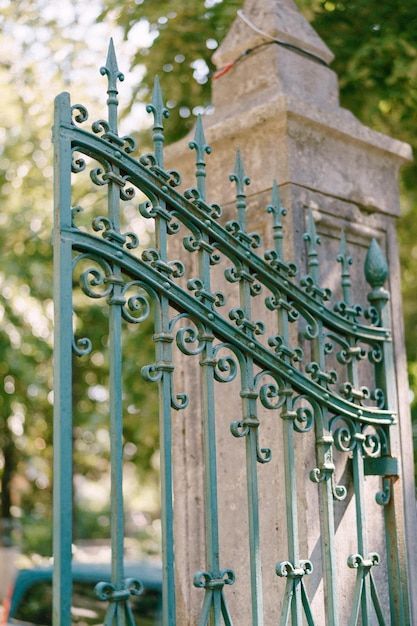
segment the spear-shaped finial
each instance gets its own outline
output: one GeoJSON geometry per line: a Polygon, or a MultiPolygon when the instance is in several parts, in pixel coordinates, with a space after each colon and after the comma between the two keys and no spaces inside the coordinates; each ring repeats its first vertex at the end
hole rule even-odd
{"type": "Polygon", "coordinates": [[[163,168],[163,147],[164,143],[163,122],[163,118],[167,118],[169,115],[169,111],[164,105],[159,79],[160,78],[156,75],[154,79],[154,84],[152,98],[152,102],[146,106],[147,112],[152,113],[154,118],[153,131],[153,138],[155,158],[159,167],[163,168]]]}
{"type": "Polygon", "coordinates": [[[317,246],[320,242],[320,238],[317,234],[315,223],[311,208],[310,207],[307,217],[307,231],[304,235],[304,239],[307,243],[307,258],[308,256],[307,264],[309,273],[316,284],[319,278],[318,273],[319,264],[317,246]]]}
{"type": "Polygon", "coordinates": [[[118,97],[117,80],[124,81],[124,75],[119,71],[114,46],[113,40],[111,37],[109,44],[105,67],[104,65],[100,69],[100,73],[107,76],[108,80],[108,87],[107,91],[108,97],[107,101],[108,109],[108,118],[110,131],[117,134],[117,115],[118,97]]]}
{"type": "Polygon", "coordinates": [[[201,198],[205,199],[205,181],[206,173],[205,169],[206,165],[205,160],[205,154],[210,154],[212,150],[210,146],[206,143],[202,119],[200,113],[197,117],[194,139],[188,143],[190,149],[196,150],[196,172],[197,188],[201,198]]]}
{"type": "Polygon", "coordinates": [[[348,304],[350,303],[350,291],[351,287],[350,266],[353,262],[352,257],[348,254],[346,237],[344,228],[341,233],[340,240],[339,253],[337,257],[337,261],[341,264],[341,281],[343,296],[344,301],[348,304]]]}
{"type": "Polygon", "coordinates": [[[273,215],[273,236],[275,244],[275,250],[279,258],[283,258],[283,227],[281,217],[286,215],[287,211],[281,204],[279,189],[277,182],[274,179],[272,187],[272,191],[271,204],[267,206],[267,211],[273,215]]]}
{"type": "Polygon", "coordinates": [[[376,239],[373,237],[367,252],[364,268],[366,280],[372,288],[372,290],[368,296],[368,300],[376,306],[380,310],[389,298],[389,293],[383,288],[388,276],[388,265],[384,254],[376,239]]]}
{"type": "Polygon", "coordinates": [[[236,149],[235,170],[229,177],[229,180],[236,183],[236,205],[238,212],[238,221],[242,230],[245,230],[246,195],[244,191],[245,185],[250,185],[250,178],[245,174],[243,162],[240,151],[240,149],[236,149]]]}

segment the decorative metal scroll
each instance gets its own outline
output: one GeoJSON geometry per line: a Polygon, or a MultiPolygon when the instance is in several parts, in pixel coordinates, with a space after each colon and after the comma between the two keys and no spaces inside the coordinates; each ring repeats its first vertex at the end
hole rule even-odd
{"type": "MultiPolygon", "coordinates": [[[[347,490],[335,480],[334,449],[351,457],[356,513],[357,553],[346,556],[347,566],[357,571],[350,626],[369,623],[373,614],[380,625],[386,624],[372,571],[383,557],[368,549],[365,511],[364,474],[380,475],[382,488],[375,498],[382,507],[390,507],[392,486],[398,474],[396,459],[391,455],[390,430],[396,419],[388,293],[384,287],[389,272],[379,244],[373,238],[366,257],[365,276],[371,288],[366,309],[351,301],[350,256],[344,232],[340,237],[341,301],[332,304],[330,290],[321,286],[318,247],[320,242],[311,210],[308,214],[306,232],[307,274],[299,278],[299,269],[284,257],[282,218],[287,214],[281,203],[278,184],[274,181],[268,209],[275,247],[261,254],[261,236],[246,229],[246,187],[249,183],[239,150],[230,180],[236,187],[236,218],[221,224],[222,207],[206,200],[206,155],[212,151],[205,141],[202,119],[198,117],[194,139],[189,144],[196,157],[196,187],[180,192],[180,174],[164,167],[164,118],[168,117],[157,77],[149,110],[153,117],[153,153],[135,156],[136,139],[118,134],[118,81],[123,80],[111,42],[105,66],[100,71],[108,80],[108,116],[87,127],[88,111],[64,93],[56,97],[54,136],[56,176],[55,197],[55,296],[56,312],[55,367],[55,522],[54,625],[71,625],[71,397],[69,389],[72,355],[88,355],[92,348],[90,338],[73,336],[71,295],[74,268],[80,267],[80,288],[89,297],[106,299],[109,309],[112,546],[112,582],[98,585],[98,597],[109,602],[106,624],[133,623],[128,597],[140,593],[140,581],[123,580],[122,432],[122,323],[139,324],[154,311],[156,361],[142,369],[142,378],[159,384],[160,402],[163,559],[163,625],[176,624],[171,410],[181,410],[190,402],[186,394],[173,391],[173,347],[188,355],[199,355],[204,438],[206,561],[194,577],[194,586],[203,590],[199,626],[239,623],[239,615],[230,615],[226,590],[240,574],[221,562],[219,547],[219,518],[217,495],[215,384],[240,379],[241,416],[230,425],[231,435],[245,440],[246,449],[252,625],[264,624],[260,545],[258,473],[271,458],[271,449],[262,446],[259,404],[282,418],[286,498],[287,552],[276,566],[276,574],[286,580],[281,607],[280,626],[319,625],[313,615],[305,579],[313,572],[313,563],[300,553],[295,452],[295,438],[309,432],[316,437],[317,464],[309,476],[319,488],[326,615],[326,625],[339,626],[333,501],[345,499],[347,490]],[[87,169],[86,156],[98,164],[89,171],[92,183],[107,188],[107,213],[93,219],[90,230],[77,227],[79,208],[71,205],[71,176],[87,169]],[[143,250],[135,233],[122,230],[123,202],[132,202],[138,190],[147,198],[137,205],[138,215],[155,223],[155,246],[143,250]],[[212,267],[221,265],[226,282],[238,285],[240,304],[230,309],[225,294],[212,290],[212,267]],[[197,255],[197,275],[187,276],[182,261],[170,257],[168,240],[179,236],[185,253],[197,255]],[[266,324],[253,318],[252,305],[254,298],[276,316],[276,331],[265,338],[266,324]],[[360,383],[360,362],[368,360],[376,381],[373,388],[360,383]],[[294,341],[291,324],[302,330],[304,349],[294,341]]],[[[388,523],[386,530],[390,551],[391,624],[406,624],[406,600],[395,601],[396,550],[388,523]]]]}

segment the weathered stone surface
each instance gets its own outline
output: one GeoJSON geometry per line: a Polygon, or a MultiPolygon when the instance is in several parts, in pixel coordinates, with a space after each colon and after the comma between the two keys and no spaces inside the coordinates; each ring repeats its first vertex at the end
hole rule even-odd
{"type": "MultiPolygon", "coordinates": [[[[394,453],[401,457],[402,476],[395,486],[394,500],[387,517],[398,526],[404,567],[408,567],[409,581],[417,580],[417,527],[415,506],[411,431],[399,285],[398,253],[395,241],[395,218],[399,213],[398,172],[401,165],[412,157],[409,146],[366,127],[349,112],[339,106],[337,80],[333,72],[323,64],[273,44],[251,54],[213,84],[214,115],[205,117],[206,139],[215,151],[209,158],[207,185],[209,202],[220,202],[224,207],[224,220],[234,216],[233,187],[227,178],[233,167],[235,150],[239,145],[252,181],[248,189],[248,229],[260,231],[268,248],[272,242],[271,224],[265,208],[269,202],[273,177],[278,181],[284,206],[288,209],[285,244],[287,259],[296,260],[304,273],[305,263],[303,238],[307,208],[312,208],[322,240],[321,253],[322,282],[337,290],[340,268],[335,261],[340,230],[344,228],[354,263],[352,270],[354,299],[366,305],[367,287],[362,266],[370,239],[376,236],[388,257],[398,393],[399,423],[393,434],[394,453]]],[[[221,567],[233,567],[239,579],[226,592],[231,612],[239,626],[251,625],[247,539],[248,535],[244,441],[230,436],[229,423],[239,417],[239,387],[235,384],[216,385],[216,410],[218,455],[221,567]]],[[[193,572],[204,569],[204,524],[201,410],[198,401],[174,418],[176,477],[175,506],[180,512],[176,524],[176,550],[180,607],[177,622],[183,626],[195,624],[204,594],[191,586],[193,572]]],[[[277,623],[285,582],[274,575],[275,562],[288,558],[286,544],[285,498],[283,460],[282,423],[269,413],[261,414],[260,443],[271,447],[274,460],[258,469],[260,494],[265,624],[277,623]]],[[[309,472],[316,464],[314,434],[296,436],[300,545],[300,557],[314,560],[315,570],[306,582],[318,624],[325,625],[317,486],[308,480],[309,472]]],[[[301,16],[292,0],[248,0],[243,11],[258,28],[307,50],[329,63],[332,54],[301,16]]],[[[354,499],[346,455],[336,455],[337,479],[348,487],[347,500],[335,505],[336,542],[341,624],[347,623],[353,596],[354,572],[346,567],[346,556],[356,551],[354,499]]],[[[266,40],[238,18],[215,56],[218,67],[234,59],[240,52],[266,40]]],[[[373,501],[379,480],[371,477],[365,478],[369,548],[385,554],[384,510],[373,501]]],[[[166,149],[168,163],[182,170],[185,187],[193,186],[194,156],[187,148],[188,138],[166,149]]],[[[195,390],[198,385],[197,359],[178,357],[176,376],[181,385],[195,390]]],[[[388,615],[387,572],[384,562],[375,571],[385,611],[388,615]]],[[[225,289],[231,306],[237,299],[237,291],[217,273],[214,286],[225,289]]],[[[265,308],[255,298],[253,317],[265,317],[265,308]]],[[[413,592],[414,619],[417,624],[417,593],[413,592]]],[[[195,260],[186,255],[187,271],[194,267],[195,260]]],[[[364,380],[371,374],[363,369],[364,380]]]]}

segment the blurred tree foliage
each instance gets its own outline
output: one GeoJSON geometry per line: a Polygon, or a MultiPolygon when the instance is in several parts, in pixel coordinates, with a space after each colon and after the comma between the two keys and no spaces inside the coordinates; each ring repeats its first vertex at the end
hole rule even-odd
{"type": "MultiPolygon", "coordinates": [[[[84,3],[74,2],[74,15],[68,17],[70,29],[64,29],[52,12],[48,0],[18,0],[0,5],[1,45],[0,84],[3,106],[0,151],[0,236],[1,262],[0,273],[0,378],[3,388],[0,397],[0,542],[19,541],[24,552],[51,553],[52,429],[52,318],[52,156],[51,135],[53,96],[66,88],[72,76],[76,82],[74,93],[86,95],[87,104],[95,104],[96,111],[105,106],[105,80],[99,76],[98,68],[105,58],[94,59],[89,75],[94,75],[101,90],[101,102],[91,95],[75,61],[85,47],[82,34],[75,35],[77,20],[76,10],[84,3]]],[[[74,451],[76,498],[75,538],[108,536],[108,503],[86,498],[79,502],[79,494],[105,480],[108,470],[109,447],[107,393],[107,305],[83,298],[76,292],[77,334],[91,338],[93,350],[89,357],[74,358],[74,451]]],[[[154,348],[151,340],[152,326],[150,321],[124,328],[125,354],[125,458],[127,471],[141,486],[140,493],[156,493],[158,484],[158,452],[159,441],[156,388],[141,381],[140,366],[154,360],[154,348]]],[[[78,185],[73,204],[81,203],[87,214],[98,204],[99,192],[88,178],[78,185]]],[[[140,507],[151,516],[158,514],[157,498],[147,496],[129,508],[140,507]]],[[[101,492],[109,492],[105,482],[101,492]]]]}
{"type": "MultiPolygon", "coordinates": [[[[375,129],[410,143],[417,155],[417,3],[396,0],[296,0],[299,7],[334,53],[335,59],[332,65],[339,78],[341,103],[365,123],[375,129]]],[[[176,140],[190,130],[194,122],[193,114],[210,105],[210,76],[215,68],[210,60],[214,49],[224,36],[237,10],[244,2],[237,0],[195,0],[191,3],[180,0],[138,0],[134,3],[121,3],[116,0],[104,0],[105,8],[101,18],[110,16],[121,26],[127,36],[141,20],[149,20],[155,38],[151,48],[139,49],[133,60],[133,65],[145,63],[148,70],[139,89],[150,90],[154,74],[159,72],[162,76],[161,82],[169,100],[173,119],[167,130],[170,140],[176,140]]],[[[399,234],[402,271],[406,340],[411,387],[415,395],[412,405],[413,420],[417,423],[417,274],[415,267],[417,256],[417,163],[403,167],[401,177],[403,214],[399,222],[399,234]]]]}

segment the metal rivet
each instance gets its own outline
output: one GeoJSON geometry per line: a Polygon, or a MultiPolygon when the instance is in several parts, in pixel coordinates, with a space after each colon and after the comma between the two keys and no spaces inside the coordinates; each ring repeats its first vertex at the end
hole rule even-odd
{"type": "Polygon", "coordinates": [[[118,252],[117,250],[116,255],[118,258],[123,258],[123,252],[119,251],[118,252]]]}
{"type": "Polygon", "coordinates": [[[213,320],[214,318],[214,314],[212,313],[208,313],[208,319],[213,320]]]}
{"type": "Polygon", "coordinates": [[[206,225],[209,226],[211,225],[211,221],[208,219],[206,219],[205,222],[206,225]]]}
{"type": "Polygon", "coordinates": [[[356,331],[357,329],[357,325],[355,324],[354,323],[352,327],[353,329],[354,330],[356,331]]]}
{"type": "Polygon", "coordinates": [[[324,397],[324,399],[328,400],[330,396],[329,395],[328,393],[325,393],[323,397],[324,397]]]}
{"type": "Polygon", "coordinates": [[[290,376],[292,376],[293,373],[291,369],[287,369],[287,374],[290,376]]]}
{"type": "Polygon", "coordinates": [[[360,408],[357,412],[358,416],[360,416],[364,413],[363,412],[360,408]]]}
{"type": "Polygon", "coordinates": [[[250,342],[249,344],[249,348],[254,349],[255,347],[255,346],[254,342],[250,342]]]}
{"type": "Polygon", "coordinates": [[[165,289],[169,289],[171,288],[171,284],[169,282],[165,282],[163,285],[165,289]]]}
{"type": "Polygon", "coordinates": [[[164,184],[161,188],[162,191],[164,192],[168,191],[168,187],[165,185],[164,184]]]}
{"type": "Polygon", "coordinates": [[[251,256],[251,252],[249,251],[250,250],[246,251],[246,256],[249,257],[251,256]]]}
{"type": "Polygon", "coordinates": [[[117,151],[114,153],[116,158],[121,158],[122,155],[120,151],[117,151]]]}

